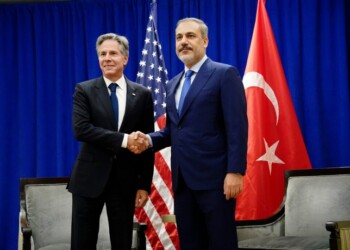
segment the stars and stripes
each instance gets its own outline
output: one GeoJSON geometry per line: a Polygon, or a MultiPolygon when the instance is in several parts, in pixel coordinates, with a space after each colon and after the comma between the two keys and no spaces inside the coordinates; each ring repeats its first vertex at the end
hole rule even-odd
{"type": "MultiPolygon", "coordinates": [[[[135,212],[135,216],[138,221],[147,223],[146,237],[147,239],[147,249],[179,249],[179,245],[176,226],[174,223],[163,223],[161,217],[165,214],[173,214],[173,197],[171,180],[170,157],[170,149],[166,148],[156,153],[155,158],[154,172],[151,190],[150,198],[144,208],[135,212]]],[[[142,51],[142,58],[139,64],[139,69],[137,75],[137,82],[143,85],[152,91],[154,102],[154,112],[155,130],[159,130],[165,126],[166,101],[165,103],[166,94],[165,87],[168,81],[168,75],[162,55],[161,46],[159,42],[156,24],[157,7],[155,1],[151,5],[151,11],[146,32],[146,37],[144,41],[144,47],[142,51]]]]}

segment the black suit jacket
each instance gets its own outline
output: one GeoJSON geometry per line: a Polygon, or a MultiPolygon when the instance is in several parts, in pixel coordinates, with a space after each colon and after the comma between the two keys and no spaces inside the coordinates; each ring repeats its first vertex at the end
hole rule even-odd
{"type": "Polygon", "coordinates": [[[74,95],[73,108],[73,126],[75,135],[78,140],[82,142],[81,149],[74,165],[68,186],[68,190],[73,193],[85,197],[94,198],[100,195],[103,191],[108,181],[112,169],[113,161],[117,161],[118,180],[121,184],[122,190],[130,199],[135,199],[135,193],[137,189],[142,189],[150,192],[150,188],[153,174],[154,154],[149,149],[140,155],[136,155],[121,147],[124,133],[130,133],[137,130],[147,133],[154,131],[154,122],[152,93],[144,87],[126,79],[127,89],[126,105],[125,114],[119,131],[118,132],[108,90],[103,77],[101,77],[77,84],[74,95]]]}

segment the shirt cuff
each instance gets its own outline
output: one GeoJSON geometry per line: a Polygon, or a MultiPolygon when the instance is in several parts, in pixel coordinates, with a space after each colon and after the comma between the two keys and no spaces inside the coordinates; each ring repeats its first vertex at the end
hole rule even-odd
{"type": "Polygon", "coordinates": [[[153,147],[153,143],[151,138],[147,133],[146,135],[148,139],[149,144],[149,148],[152,148],[153,147]]]}
{"type": "Polygon", "coordinates": [[[128,134],[124,134],[124,136],[121,147],[123,148],[127,148],[128,136],[128,134]]]}

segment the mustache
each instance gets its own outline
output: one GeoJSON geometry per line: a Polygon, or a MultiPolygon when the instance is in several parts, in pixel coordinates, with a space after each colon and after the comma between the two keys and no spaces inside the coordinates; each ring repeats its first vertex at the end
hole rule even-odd
{"type": "Polygon", "coordinates": [[[188,46],[184,45],[186,46],[184,46],[179,49],[179,53],[180,52],[186,49],[188,50],[192,50],[192,48],[188,46]]]}

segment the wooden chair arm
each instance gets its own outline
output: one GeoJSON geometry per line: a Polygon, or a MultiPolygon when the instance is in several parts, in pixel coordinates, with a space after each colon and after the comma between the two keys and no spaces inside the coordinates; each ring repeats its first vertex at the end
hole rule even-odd
{"type": "Polygon", "coordinates": [[[24,208],[21,203],[20,214],[21,231],[23,240],[22,245],[22,249],[25,250],[31,250],[31,245],[32,229],[31,229],[27,220],[26,212],[24,208]]]}
{"type": "MultiPolygon", "coordinates": [[[[342,247],[342,241],[346,240],[344,239],[342,239],[341,236],[341,231],[346,228],[348,229],[349,235],[350,233],[350,221],[328,221],[326,224],[326,228],[330,233],[329,244],[330,242],[330,250],[337,250],[346,249],[342,247]]],[[[350,236],[347,236],[348,241],[350,238],[350,236]]]]}

